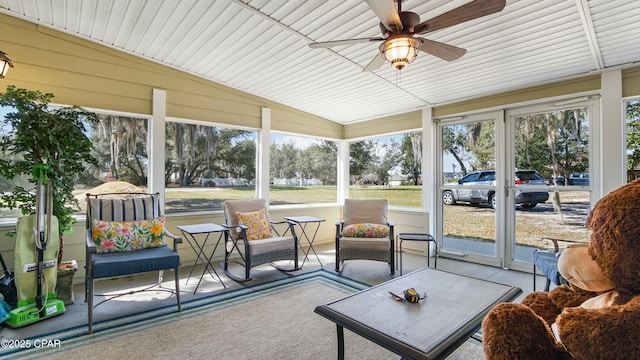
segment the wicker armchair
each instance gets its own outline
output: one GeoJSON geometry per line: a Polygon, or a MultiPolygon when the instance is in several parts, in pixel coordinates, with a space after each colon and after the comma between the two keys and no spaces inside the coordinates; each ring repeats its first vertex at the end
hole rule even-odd
{"type": "Polygon", "coordinates": [[[387,199],[345,199],[343,220],[336,222],[336,272],[340,272],[345,260],[352,260],[359,259],[381,261],[388,263],[390,267],[390,272],[393,276],[395,271],[394,256],[394,224],[387,219],[387,199]]]}
{"type": "Polygon", "coordinates": [[[223,266],[225,273],[235,281],[242,282],[251,280],[250,269],[256,266],[269,263],[278,270],[285,271],[292,271],[299,270],[298,261],[298,240],[294,227],[295,223],[291,221],[282,221],[276,222],[270,220],[265,199],[252,199],[250,200],[226,200],[223,204],[226,224],[224,225],[228,230],[225,234],[225,258],[223,266]],[[233,274],[229,269],[229,263],[235,254],[239,255],[240,262],[244,267],[244,277],[233,274]],[[285,268],[278,266],[272,262],[286,260],[293,261],[294,268],[285,268]],[[274,225],[286,223],[287,229],[281,237],[274,225]]]}

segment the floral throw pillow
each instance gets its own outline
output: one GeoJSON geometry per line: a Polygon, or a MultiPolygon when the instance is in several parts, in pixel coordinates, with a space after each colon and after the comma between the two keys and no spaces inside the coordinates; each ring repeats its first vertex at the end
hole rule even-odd
{"type": "Polygon", "coordinates": [[[149,248],[167,246],[163,236],[165,220],[164,215],[160,217],[148,220],[124,221],[109,221],[93,220],[92,234],[97,247],[97,253],[119,252],[134,251],[149,248]]]}
{"type": "Polygon", "coordinates": [[[246,232],[248,240],[254,240],[268,238],[272,236],[270,231],[270,227],[266,217],[266,213],[265,208],[257,211],[244,213],[242,212],[236,212],[235,214],[238,220],[238,224],[244,225],[248,228],[246,232]]]}
{"type": "Polygon", "coordinates": [[[347,237],[354,237],[377,238],[383,238],[389,236],[389,227],[385,225],[380,224],[364,223],[358,224],[353,224],[346,227],[342,230],[342,236],[347,237]]]}

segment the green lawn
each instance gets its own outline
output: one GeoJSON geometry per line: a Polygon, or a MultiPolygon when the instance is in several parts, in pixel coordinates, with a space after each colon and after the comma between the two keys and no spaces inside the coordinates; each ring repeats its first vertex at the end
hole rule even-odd
{"type": "MultiPolygon", "coordinates": [[[[166,192],[166,201],[167,211],[195,211],[202,209],[221,208],[222,201],[229,199],[247,199],[254,196],[255,189],[243,187],[241,188],[169,188],[166,192]]],[[[269,195],[271,204],[276,205],[324,203],[335,203],[337,198],[337,191],[335,186],[319,186],[307,187],[285,186],[271,186],[269,195]]],[[[371,186],[367,187],[355,186],[350,188],[350,198],[386,198],[391,206],[410,207],[421,208],[421,188],[417,186],[401,186],[385,189],[380,186],[371,186]]]]}

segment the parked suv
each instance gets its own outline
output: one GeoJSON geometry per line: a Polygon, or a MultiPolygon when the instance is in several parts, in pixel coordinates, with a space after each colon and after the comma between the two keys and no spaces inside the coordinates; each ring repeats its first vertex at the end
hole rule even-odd
{"type": "Polygon", "coordinates": [[[568,180],[568,185],[577,185],[588,186],[589,184],[589,173],[571,173],[568,180]]]}
{"type": "MultiPolygon", "coordinates": [[[[467,202],[473,204],[488,203],[491,207],[495,209],[495,190],[480,190],[476,189],[470,190],[457,188],[444,190],[442,195],[443,203],[447,205],[452,205],[458,202],[467,202]]],[[[469,173],[456,183],[465,186],[495,186],[495,170],[485,170],[469,173]]],[[[528,209],[533,208],[539,203],[547,201],[549,197],[548,192],[518,190],[516,193],[516,204],[520,204],[523,208],[528,209]]],[[[546,185],[545,179],[533,170],[516,170],[515,185],[546,185]]]]}

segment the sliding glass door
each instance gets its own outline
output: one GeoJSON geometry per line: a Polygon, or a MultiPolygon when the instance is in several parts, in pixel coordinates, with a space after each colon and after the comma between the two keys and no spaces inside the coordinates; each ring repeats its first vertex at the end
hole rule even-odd
{"type": "Polygon", "coordinates": [[[497,184],[497,168],[496,126],[501,123],[499,114],[495,113],[451,120],[443,120],[439,125],[439,145],[442,151],[439,161],[440,176],[438,177],[441,200],[439,204],[438,219],[438,237],[443,240],[439,247],[441,256],[448,256],[458,258],[468,258],[485,264],[497,264],[498,249],[496,245],[497,217],[496,209],[501,191],[497,184]]]}
{"type": "Polygon", "coordinates": [[[592,170],[599,168],[594,160],[592,138],[593,116],[599,112],[596,99],[571,104],[535,106],[453,119],[443,119],[438,122],[438,148],[443,150],[438,161],[438,187],[440,199],[436,216],[440,255],[531,272],[531,260],[533,248],[550,246],[543,238],[548,237],[579,241],[588,241],[590,232],[583,226],[591,206],[591,192],[596,185],[592,170]]]}
{"type": "Polygon", "coordinates": [[[594,185],[591,174],[591,120],[594,104],[590,102],[573,104],[533,107],[514,110],[507,113],[507,122],[509,135],[507,139],[509,148],[507,161],[514,169],[514,175],[507,183],[507,200],[510,204],[506,224],[507,244],[505,254],[506,264],[509,268],[529,270],[533,249],[537,247],[551,247],[552,243],[541,240],[547,237],[588,242],[590,232],[583,226],[591,206],[591,190],[594,185]]]}

